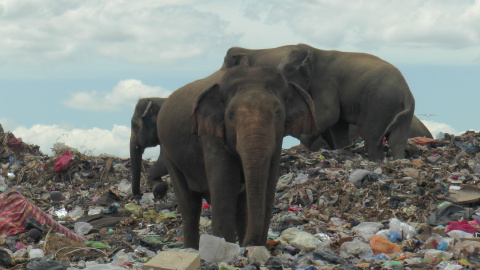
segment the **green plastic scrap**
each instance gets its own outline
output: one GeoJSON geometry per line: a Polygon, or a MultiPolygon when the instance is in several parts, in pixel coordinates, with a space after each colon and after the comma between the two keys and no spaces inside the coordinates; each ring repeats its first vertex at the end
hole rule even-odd
{"type": "Polygon", "coordinates": [[[446,205],[452,204],[451,203],[447,201],[444,201],[437,206],[438,209],[446,205]]]}
{"type": "Polygon", "coordinates": [[[403,265],[403,261],[387,261],[383,263],[382,266],[387,266],[385,267],[392,266],[399,266],[403,265]]]}
{"type": "Polygon", "coordinates": [[[149,244],[163,245],[167,245],[169,247],[176,247],[183,246],[183,241],[177,242],[163,242],[160,237],[161,236],[155,235],[148,235],[143,238],[143,241],[149,244]]]}
{"type": "Polygon", "coordinates": [[[111,246],[104,244],[100,242],[89,241],[85,241],[87,242],[84,242],[84,244],[89,245],[96,248],[103,249],[111,249],[111,246]]]}

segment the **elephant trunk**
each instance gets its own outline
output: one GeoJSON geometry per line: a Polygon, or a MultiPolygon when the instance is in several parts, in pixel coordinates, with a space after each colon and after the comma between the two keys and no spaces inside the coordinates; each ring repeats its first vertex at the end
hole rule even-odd
{"type": "Polygon", "coordinates": [[[137,197],[141,194],[140,189],[140,181],[142,161],[142,156],[144,151],[144,147],[138,145],[135,139],[135,135],[132,131],[132,134],[130,140],[130,158],[131,162],[132,184],[132,192],[135,198],[136,197],[137,197]]]}
{"type": "Polygon", "coordinates": [[[267,207],[266,202],[267,185],[269,177],[270,162],[275,148],[273,136],[267,132],[263,134],[257,134],[250,136],[238,136],[243,139],[237,142],[237,151],[241,158],[245,178],[247,199],[247,229],[243,242],[243,246],[252,245],[258,246],[267,244],[264,238],[264,227],[267,213],[266,212],[267,207]]]}

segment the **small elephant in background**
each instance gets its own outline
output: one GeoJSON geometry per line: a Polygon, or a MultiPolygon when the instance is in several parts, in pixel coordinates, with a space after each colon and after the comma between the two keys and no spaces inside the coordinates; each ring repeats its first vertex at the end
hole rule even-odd
{"type": "MultiPolygon", "coordinates": [[[[433,138],[432,134],[428,129],[423,123],[423,122],[414,115],[412,119],[412,122],[408,138],[420,137],[433,138]]],[[[314,151],[318,151],[323,148],[337,149],[339,148],[332,147],[334,141],[326,141],[329,139],[322,137],[318,137],[310,146],[309,150],[314,151]]],[[[349,125],[349,140],[351,144],[355,143],[357,141],[361,138],[356,125],[349,125]]]]}
{"type": "MultiPolygon", "coordinates": [[[[146,148],[159,145],[159,141],[157,135],[157,115],[166,98],[141,98],[138,102],[135,108],[131,121],[130,153],[132,178],[132,192],[135,198],[137,199],[141,198],[140,183],[142,160],[142,156],[146,148]]],[[[165,194],[169,186],[160,177],[167,175],[168,171],[164,161],[163,151],[160,151],[159,157],[149,170],[147,176],[147,184],[153,191],[155,198],[162,198],[165,194]]]]}
{"type": "Polygon", "coordinates": [[[243,246],[251,245],[258,246],[266,244],[278,177],[283,137],[287,135],[299,136],[303,133],[311,133],[315,130],[314,107],[311,98],[305,91],[295,84],[288,83],[274,67],[249,67],[247,58],[242,58],[233,68],[223,68],[209,76],[186,85],[172,93],[163,105],[158,115],[157,127],[158,135],[178,203],[178,207],[181,214],[184,233],[184,248],[199,248],[199,222],[203,197],[211,204],[212,224],[212,234],[224,238],[229,242],[238,242],[243,246]]]}
{"type": "Polygon", "coordinates": [[[348,132],[349,124],[357,125],[360,136],[364,138],[369,158],[376,161],[382,160],[385,156],[382,146],[384,136],[388,140],[392,156],[396,159],[404,158],[407,139],[411,124],[415,106],[415,100],[404,78],[398,69],[389,63],[375,56],[363,53],[343,52],[331,50],[320,50],[305,44],[297,44],[268,49],[253,50],[237,47],[230,48],[225,57],[223,67],[229,67],[237,65],[238,59],[245,55],[248,59],[251,65],[271,65],[277,67],[287,81],[296,83],[309,93],[315,103],[316,120],[320,130],[311,134],[303,135],[299,138],[302,144],[309,148],[316,139],[323,134],[330,132],[336,148],[342,148],[349,144],[348,132]]]}

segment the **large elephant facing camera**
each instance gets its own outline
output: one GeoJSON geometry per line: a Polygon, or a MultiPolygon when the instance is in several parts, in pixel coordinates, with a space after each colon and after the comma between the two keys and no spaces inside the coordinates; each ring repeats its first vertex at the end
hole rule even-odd
{"type": "Polygon", "coordinates": [[[298,44],[269,49],[251,50],[237,47],[229,48],[222,68],[236,66],[243,54],[248,58],[251,65],[261,65],[266,64],[276,66],[288,81],[297,83],[310,94],[314,102],[316,110],[316,118],[319,128],[317,132],[299,138],[302,143],[308,147],[323,133],[330,131],[336,148],[341,148],[349,144],[348,131],[349,124],[356,125],[360,134],[364,139],[370,160],[381,160],[384,156],[382,144],[384,136],[388,139],[392,156],[397,159],[405,157],[405,146],[410,128],[415,105],[414,99],[404,78],[398,69],[384,60],[369,54],[322,50],[303,44],[298,44]]]}
{"type": "MultiPolygon", "coordinates": [[[[131,161],[132,185],[132,192],[135,198],[141,198],[140,183],[142,160],[142,156],[146,148],[159,145],[159,141],[157,135],[157,115],[166,98],[141,98],[138,102],[135,108],[131,121],[130,153],[131,161]]],[[[168,185],[162,181],[161,177],[168,174],[168,173],[161,150],[159,157],[149,170],[147,174],[147,184],[151,187],[156,198],[162,198],[168,188],[168,185]]]]}
{"type": "Polygon", "coordinates": [[[191,83],[173,92],[165,102],[158,115],[158,135],[177,199],[184,230],[184,246],[199,249],[199,221],[203,196],[211,204],[212,224],[212,234],[221,237],[230,242],[238,240],[241,245],[265,245],[273,204],[283,138],[287,135],[299,136],[303,133],[311,133],[315,127],[313,102],[307,93],[295,84],[287,83],[274,67],[249,67],[247,59],[239,59],[238,66],[222,69],[203,79],[191,83]]]}

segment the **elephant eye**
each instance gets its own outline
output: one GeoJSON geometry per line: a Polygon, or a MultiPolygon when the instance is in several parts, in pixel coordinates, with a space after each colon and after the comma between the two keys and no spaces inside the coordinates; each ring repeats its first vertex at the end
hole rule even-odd
{"type": "Polygon", "coordinates": [[[235,113],[233,112],[229,112],[228,117],[230,120],[234,120],[235,116],[235,113]]]}
{"type": "Polygon", "coordinates": [[[275,116],[278,117],[281,115],[281,110],[279,109],[277,109],[275,113],[275,116]]]}

